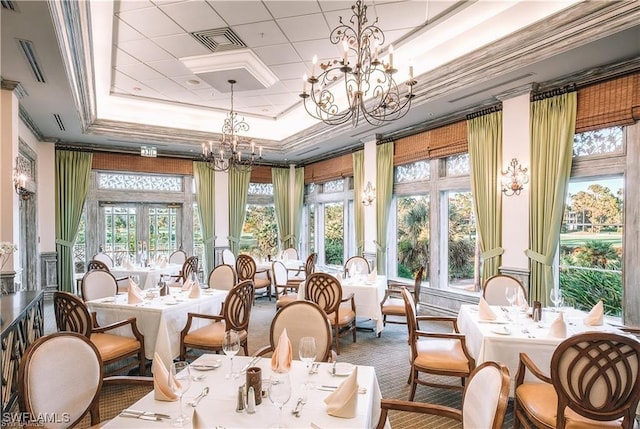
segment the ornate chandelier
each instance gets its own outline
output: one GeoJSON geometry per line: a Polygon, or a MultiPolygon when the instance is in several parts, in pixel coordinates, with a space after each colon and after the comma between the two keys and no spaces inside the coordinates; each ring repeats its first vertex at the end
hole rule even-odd
{"type": "Polygon", "coordinates": [[[405,82],[407,93],[403,95],[392,75],[397,72],[393,63],[393,47],[389,45],[389,61],[387,65],[378,59],[378,48],[384,44],[385,37],[383,31],[377,26],[378,18],[369,26],[367,16],[367,6],[360,0],[351,7],[353,15],[347,26],[340,17],[338,26],[331,31],[330,42],[336,45],[342,42],[343,58],[320,64],[320,73],[317,77],[314,72],[318,57],[314,56],[311,77],[303,77],[304,82],[303,91],[300,96],[309,115],[329,125],[339,125],[351,120],[355,128],[361,116],[370,124],[376,126],[402,118],[409,110],[413,93],[413,86],[417,83],[413,78],[413,67],[409,68],[409,80],[405,82]],[[332,84],[337,83],[341,77],[345,86],[340,85],[330,88],[332,84]],[[331,89],[344,91],[340,98],[331,89]],[[312,86],[307,94],[307,82],[312,86]]]}
{"type": "Polygon", "coordinates": [[[208,166],[215,171],[227,171],[231,169],[235,169],[239,171],[251,171],[256,160],[262,159],[262,146],[258,146],[258,153],[256,153],[256,146],[254,142],[238,135],[249,130],[249,125],[234,111],[233,96],[233,86],[237,82],[234,80],[228,80],[231,87],[231,108],[224,121],[222,128],[222,139],[218,142],[209,141],[207,145],[202,143],[202,160],[208,163],[208,166]]]}

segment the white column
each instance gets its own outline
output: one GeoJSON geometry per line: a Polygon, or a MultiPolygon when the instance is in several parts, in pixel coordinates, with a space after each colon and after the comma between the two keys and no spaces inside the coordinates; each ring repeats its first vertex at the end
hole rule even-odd
{"type": "MultiPolygon", "coordinates": [[[[363,185],[365,188],[370,181],[372,186],[376,187],[377,157],[377,144],[376,136],[374,135],[363,140],[364,146],[364,178],[363,185]]],[[[377,249],[375,244],[377,229],[377,221],[376,204],[375,203],[364,207],[364,246],[363,251],[366,253],[371,253],[375,254],[377,249]]],[[[362,204],[362,195],[354,195],[354,204],[362,204]]]]}
{"type": "MultiPolygon", "coordinates": [[[[295,164],[290,164],[289,167],[289,215],[291,231],[288,233],[294,233],[293,228],[293,223],[295,211],[294,201],[295,185],[295,164]]],[[[300,255],[300,241],[299,232],[296,232],[296,235],[294,243],[294,247],[300,255]]]]}
{"type": "Polygon", "coordinates": [[[216,240],[215,241],[215,247],[229,247],[229,242],[227,237],[229,236],[229,213],[228,209],[229,205],[229,193],[228,182],[229,174],[225,172],[215,172],[215,211],[214,224],[216,240]]]}
{"type": "MultiPolygon", "coordinates": [[[[502,195],[503,208],[502,231],[502,246],[505,250],[502,256],[502,269],[528,272],[529,262],[524,252],[529,246],[530,191],[529,183],[527,184],[519,195],[508,196],[502,195]]],[[[526,168],[530,170],[530,133],[529,129],[530,115],[530,93],[523,94],[503,101],[503,170],[514,157],[526,168]]]]}

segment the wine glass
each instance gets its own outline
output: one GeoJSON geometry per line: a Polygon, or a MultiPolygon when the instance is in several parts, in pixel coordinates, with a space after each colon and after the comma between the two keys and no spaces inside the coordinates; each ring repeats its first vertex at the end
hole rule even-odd
{"type": "Polygon", "coordinates": [[[279,422],[277,426],[271,426],[274,428],[284,428],[282,414],[282,407],[290,400],[291,394],[291,387],[289,375],[288,373],[274,373],[271,377],[271,381],[268,392],[268,396],[270,400],[279,410],[279,422]]]}
{"type": "Polygon", "coordinates": [[[238,333],[234,330],[230,330],[225,333],[223,343],[223,350],[226,355],[230,357],[230,368],[229,373],[225,375],[225,379],[236,378],[239,376],[233,372],[233,358],[238,352],[240,347],[240,343],[238,333]]]}
{"type": "Polygon", "coordinates": [[[172,420],[171,425],[174,427],[182,427],[186,425],[190,422],[191,418],[184,413],[182,402],[183,395],[190,387],[191,382],[190,369],[188,362],[180,361],[172,364],[170,368],[168,382],[170,388],[173,393],[179,397],[180,413],[176,418],[172,420]]]}
{"type": "Polygon", "coordinates": [[[509,313],[513,314],[513,310],[517,294],[517,290],[515,286],[507,286],[505,289],[505,296],[510,305],[510,309],[509,313]]]}
{"type": "Polygon", "coordinates": [[[551,289],[550,294],[550,299],[553,303],[555,307],[555,310],[558,311],[558,307],[562,302],[563,298],[562,293],[560,289],[555,287],[551,289]]]}
{"type": "Polygon", "coordinates": [[[309,375],[310,368],[316,358],[317,351],[316,350],[316,342],[314,337],[301,337],[299,344],[299,354],[300,360],[304,362],[306,366],[307,372],[307,379],[304,385],[307,388],[312,388],[311,384],[309,380],[309,375]]]}

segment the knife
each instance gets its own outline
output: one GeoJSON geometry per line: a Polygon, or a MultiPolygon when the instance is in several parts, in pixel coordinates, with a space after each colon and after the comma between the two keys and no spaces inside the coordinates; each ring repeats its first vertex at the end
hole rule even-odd
{"type": "Polygon", "coordinates": [[[143,415],[130,414],[124,413],[124,412],[120,414],[120,417],[127,418],[133,418],[150,421],[163,421],[163,418],[157,416],[147,415],[141,414],[143,415]]]}
{"type": "Polygon", "coordinates": [[[137,416],[146,416],[157,417],[166,419],[170,419],[171,417],[170,415],[154,412],[149,412],[130,409],[124,409],[121,414],[127,414],[137,416]]]}
{"type": "Polygon", "coordinates": [[[260,360],[260,356],[255,356],[242,368],[241,373],[241,374],[245,374],[248,368],[252,366],[257,362],[260,360]]]}

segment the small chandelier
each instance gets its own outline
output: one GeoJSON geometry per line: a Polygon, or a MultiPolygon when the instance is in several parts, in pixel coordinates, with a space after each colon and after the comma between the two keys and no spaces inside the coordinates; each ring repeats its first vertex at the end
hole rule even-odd
{"type": "Polygon", "coordinates": [[[243,117],[239,118],[237,112],[234,111],[233,96],[233,86],[237,82],[234,80],[228,80],[231,87],[231,108],[224,121],[222,128],[222,139],[218,142],[209,141],[207,145],[202,143],[202,160],[208,163],[209,167],[214,170],[223,172],[231,169],[235,169],[239,171],[251,171],[256,160],[262,159],[262,146],[257,147],[259,153],[256,153],[256,146],[254,142],[248,139],[239,136],[239,133],[249,131],[249,125],[245,122],[243,117]]]}
{"type": "Polygon", "coordinates": [[[357,126],[361,115],[370,124],[376,126],[401,118],[407,114],[413,97],[413,86],[417,83],[413,78],[413,67],[409,68],[410,79],[405,82],[408,91],[406,95],[401,95],[401,90],[392,75],[397,72],[393,63],[393,47],[389,45],[389,63],[385,64],[378,59],[378,48],[384,44],[385,37],[383,31],[377,26],[378,18],[369,26],[367,16],[367,6],[360,0],[351,7],[353,15],[349,21],[350,25],[345,24],[340,17],[338,26],[331,31],[330,40],[334,45],[342,44],[343,58],[320,64],[320,73],[317,77],[314,72],[318,57],[314,56],[311,77],[304,76],[303,92],[299,95],[304,101],[305,108],[309,115],[329,125],[339,125],[351,120],[353,127],[357,126]],[[333,89],[337,92],[341,88],[344,92],[341,99],[328,87],[337,82],[340,77],[344,80],[344,87],[337,85],[333,89]],[[348,54],[356,55],[350,63],[348,54]],[[307,94],[307,82],[312,86],[307,94]]]}
{"type": "Polygon", "coordinates": [[[513,158],[506,171],[502,171],[503,178],[502,179],[502,192],[507,196],[519,195],[524,188],[524,186],[529,180],[527,173],[528,169],[522,167],[517,158],[513,158]]]}
{"type": "Polygon", "coordinates": [[[375,200],[376,195],[376,191],[373,187],[371,182],[369,181],[366,186],[362,193],[362,202],[364,206],[370,206],[375,200]]]}

